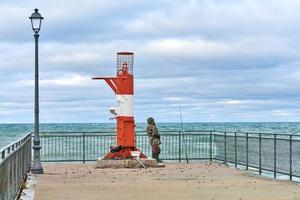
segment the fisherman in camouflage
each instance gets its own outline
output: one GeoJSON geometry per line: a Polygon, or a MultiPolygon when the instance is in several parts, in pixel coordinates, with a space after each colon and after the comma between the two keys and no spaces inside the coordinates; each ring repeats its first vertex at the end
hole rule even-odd
{"type": "Polygon", "coordinates": [[[148,125],[146,130],[149,138],[149,142],[152,148],[152,158],[156,159],[158,162],[162,162],[158,159],[161,151],[159,145],[161,144],[160,137],[160,136],[157,129],[155,125],[155,122],[153,118],[151,117],[150,116],[147,120],[148,125]]]}

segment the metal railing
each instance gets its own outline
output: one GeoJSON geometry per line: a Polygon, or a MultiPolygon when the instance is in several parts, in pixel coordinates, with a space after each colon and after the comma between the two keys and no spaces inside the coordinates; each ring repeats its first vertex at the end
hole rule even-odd
{"type": "MultiPolygon", "coordinates": [[[[275,179],[278,174],[288,175],[291,180],[295,177],[300,177],[300,136],[294,135],[273,134],[265,133],[251,133],[229,132],[205,131],[160,131],[162,144],[161,147],[162,150],[160,158],[163,160],[172,160],[180,162],[186,160],[199,160],[220,161],[224,163],[231,163],[237,166],[245,166],[246,169],[251,168],[257,169],[260,174],[264,172],[272,172],[275,179]]],[[[116,137],[115,133],[109,132],[43,132],[41,135],[41,157],[43,162],[78,162],[95,161],[96,158],[104,156],[108,151],[110,146],[116,146],[116,137]]],[[[147,155],[151,155],[151,150],[146,132],[136,132],[136,143],[138,148],[147,155]]]]}
{"type": "Polygon", "coordinates": [[[221,133],[216,132],[214,135],[214,142],[217,151],[213,159],[221,161],[225,163],[233,163],[237,168],[237,165],[244,166],[246,169],[251,168],[257,169],[260,175],[264,172],[271,172],[274,178],[279,174],[288,176],[291,181],[295,177],[300,178],[300,136],[298,135],[275,134],[253,133],[225,132],[221,133]]]}
{"type": "Polygon", "coordinates": [[[0,200],[10,200],[15,199],[17,195],[20,190],[25,178],[27,173],[30,168],[31,160],[31,134],[27,134],[19,140],[5,147],[0,150],[0,200]]]}
{"type": "MultiPolygon", "coordinates": [[[[79,162],[94,161],[99,157],[104,156],[109,150],[109,146],[116,146],[116,134],[111,132],[42,132],[40,137],[41,139],[41,156],[42,162],[79,162]]],[[[180,160],[187,159],[185,155],[188,151],[189,160],[210,159],[210,138],[213,133],[202,131],[193,132],[167,131],[159,131],[162,135],[161,139],[162,143],[162,150],[160,158],[164,160],[180,160]]],[[[151,155],[151,148],[148,141],[148,137],[145,132],[136,132],[136,143],[138,148],[147,155],[151,155]]]]}

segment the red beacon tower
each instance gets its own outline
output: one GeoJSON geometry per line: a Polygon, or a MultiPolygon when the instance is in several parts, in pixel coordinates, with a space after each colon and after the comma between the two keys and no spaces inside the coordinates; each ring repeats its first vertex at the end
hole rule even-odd
{"type": "MultiPolygon", "coordinates": [[[[125,159],[131,157],[131,151],[140,151],[136,148],[135,139],[135,130],[134,111],[133,107],[134,103],[133,95],[134,97],[134,86],[133,69],[134,53],[130,52],[117,52],[117,77],[96,77],[92,80],[105,80],[106,82],[111,88],[115,93],[116,97],[117,105],[116,107],[110,108],[110,112],[116,117],[114,117],[117,121],[117,146],[112,148],[110,152],[105,155],[104,159],[125,159]]],[[[140,156],[142,158],[146,158],[146,156],[141,153],[140,156]]]]}

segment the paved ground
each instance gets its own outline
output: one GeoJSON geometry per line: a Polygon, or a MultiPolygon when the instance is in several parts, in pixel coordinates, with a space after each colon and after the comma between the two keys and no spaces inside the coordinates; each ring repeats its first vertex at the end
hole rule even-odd
{"type": "Polygon", "coordinates": [[[287,181],[280,181],[261,177],[254,175],[250,172],[227,167],[224,165],[216,163],[200,163],[196,164],[166,164],[166,168],[130,169],[95,169],[93,164],[50,164],[44,165],[45,175],[38,175],[38,182],[35,193],[35,200],[107,200],[132,200],[136,199],[151,200],[157,199],[168,200],[229,200],[292,200],[296,199],[300,200],[300,185],[287,181]]]}

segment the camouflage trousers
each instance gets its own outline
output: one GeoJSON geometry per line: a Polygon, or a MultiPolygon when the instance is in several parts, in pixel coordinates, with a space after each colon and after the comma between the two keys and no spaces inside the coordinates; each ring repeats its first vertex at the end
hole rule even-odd
{"type": "Polygon", "coordinates": [[[160,154],[161,150],[159,146],[160,145],[152,145],[152,152],[156,154],[160,154]]]}

